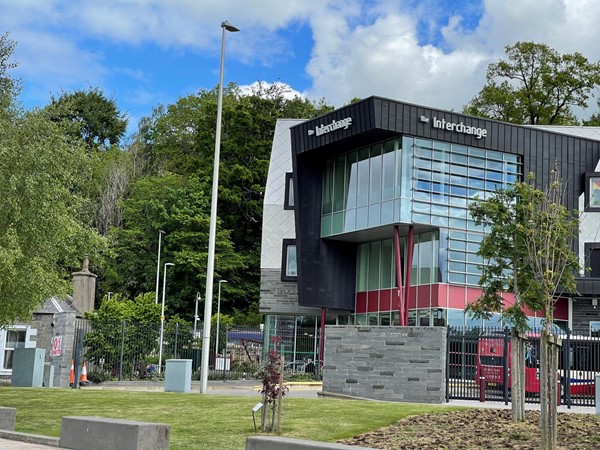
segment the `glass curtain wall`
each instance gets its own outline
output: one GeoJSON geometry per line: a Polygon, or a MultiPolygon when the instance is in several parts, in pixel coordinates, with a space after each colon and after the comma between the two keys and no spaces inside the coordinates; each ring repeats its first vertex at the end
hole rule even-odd
{"type": "Polygon", "coordinates": [[[341,155],[327,162],[324,175],[321,232],[321,237],[371,228],[403,221],[407,223],[410,219],[407,201],[401,201],[410,199],[410,155],[401,153],[401,139],[394,139],[341,155]]]}

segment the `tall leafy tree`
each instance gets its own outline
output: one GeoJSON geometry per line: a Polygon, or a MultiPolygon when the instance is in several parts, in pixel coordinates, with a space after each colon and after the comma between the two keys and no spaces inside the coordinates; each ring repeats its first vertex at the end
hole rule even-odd
{"type": "Polygon", "coordinates": [[[579,225],[577,213],[568,211],[562,204],[564,189],[557,170],[553,169],[549,185],[543,190],[534,187],[535,177],[530,173],[530,182],[517,183],[509,188],[496,191],[492,197],[470,205],[470,212],[476,223],[486,225],[489,229],[481,244],[478,254],[484,258],[480,283],[483,288],[483,295],[466,308],[477,317],[487,317],[494,312],[501,312],[503,316],[513,327],[511,369],[513,384],[513,420],[523,421],[524,357],[524,340],[521,334],[528,329],[523,307],[543,314],[545,326],[541,339],[541,363],[542,442],[544,448],[554,448],[556,444],[556,394],[557,352],[550,337],[555,299],[565,292],[576,293],[575,276],[578,272],[579,264],[573,248],[579,225]],[[506,304],[502,292],[514,293],[515,304],[506,304]]]}
{"type": "Polygon", "coordinates": [[[488,66],[485,86],[463,109],[463,113],[520,124],[543,124],[566,125],[579,123],[573,112],[574,107],[586,108],[591,94],[600,83],[600,63],[590,61],[579,53],[561,54],[546,45],[529,42],[518,42],[514,45],[505,47],[506,58],[488,66]]]}
{"type": "Polygon", "coordinates": [[[127,125],[127,118],[119,112],[115,99],[107,98],[101,90],[97,88],[85,90],[78,90],[71,93],[62,93],[58,98],[52,97],[50,104],[47,108],[53,120],[65,122],[67,131],[75,138],[82,139],[89,148],[103,150],[119,143],[125,133],[127,125]]]}
{"type": "MultiPolygon", "coordinates": [[[[171,313],[176,312],[188,317],[192,317],[194,310],[192,304],[205,279],[210,207],[210,198],[206,194],[207,184],[197,178],[173,174],[163,177],[147,177],[135,182],[127,198],[122,202],[123,214],[123,226],[114,229],[111,235],[115,256],[114,265],[103,286],[104,290],[119,290],[132,298],[142,293],[154,291],[155,285],[158,229],[165,231],[161,260],[176,264],[168,272],[167,294],[168,298],[167,308],[171,313]]],[[[217,234],[216,257],[217,276],[244,271],[246,267],[242,259],[235,251],[227,230],[220,229],[217,234]]]]}
{"type": "Polygon", "coordinates": [[[69,141],[60,127],[49,119],[43,110],[24,113],[17,105],[15,85],[8,77],[6,62],[14,46],[5,37],[0,40],[0,65],[4,65],[0,71],[0,97],[4,99],[0,114],[0,229],[0,319],[0,325],[26,319],[49,296],[71,293],[70,272],[79,267],[84,255],[88,254],[93,262],[103,245],[103,241],[91,228],[84,225],[81,220],[83,205],[80,194],[88,170],[84,148],[69,141]]]}
{"type": "MultiPolygon", "coordinates": [[[[260,83],[250,92],[243,93],[237,85],[231,84],[224,89],[218,212],[220,235],[225,240],[216,243],[227,249],[229,245],[239,260],[223,265],[227,258],[220,260],[220,248],[216,252],[217,277],[229,280],[222,306],[224,311],[245,310],[254,303],[258,302],[260,278],[260,249],[263,193],[265,188],[273,136],[276,120],[283,117],[310,118],[332,109],[321,102],[314,103],[302,98],[291,96],[286,87],[280,84],[270,85],[260,83]]],[[[142,121],[135,142],[140,155],[147,163],[153,182],[176,176],[182,181],[195,179],[190,185],[202,190],[196,194],[208,204],[211,190],[217,104],[217,89],[201,91],[197,94],[181,98],[174,104],[156,109],[151,117],[142,121]]],[[[194,266],[198,273],[186,289],[196,292],[198,276],[203,277],[206,260],[194,266]]],[[[155,252],[156,231],[167,226],[166,222],[156,221],[150,235],[155,240],[151,252],[155,252]]],[[[206,253],[208,238],[195,240],[193,246],[206,253]]],[[[148,261],[143,279],[152,280],[154,271],[148,261]]],[[[176,224],[171,222],[172,227],[165,241],[172,239],[176,224]]],[[[202,212],[208,217],[208,206],[202,212]]]]}

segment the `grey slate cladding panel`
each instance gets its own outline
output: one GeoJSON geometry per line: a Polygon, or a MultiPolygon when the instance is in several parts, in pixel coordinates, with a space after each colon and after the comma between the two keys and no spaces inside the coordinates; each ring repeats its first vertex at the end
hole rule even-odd
{"type": "Polygon", "coordinates": [[[376,399],[430,403],[440,403],[444,402],[446,361],[445,354],[446,328],[384,327],[327,326],[325,333],[325,361],[323,373],[323,391],[376,399]],[[403,341],[405,345],[387,346],[388,341],[398,342],[403,341]]]}

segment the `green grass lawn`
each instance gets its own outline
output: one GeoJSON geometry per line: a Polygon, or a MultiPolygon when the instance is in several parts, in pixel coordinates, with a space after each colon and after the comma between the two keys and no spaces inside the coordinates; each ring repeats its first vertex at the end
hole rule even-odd
{"type": "MultiPolygon", "coordinates": [[[[133,392],[110,390],[90,390],[17,388],[1,387],[0,392],[0,406],[17,408],[16,431],[59,437],[61,417],[77,415],[127,419],[150,422],[165,423],[171,425],[171,449],[243,449],[246,437],[254,434],[251,408],[260,401],[260,394],[253,397],[206,395],[157,392],[133,392]]],[[[302,438],[324,441],[335,441],[391,424],[408,415],[430,412],[455,410],[460,408],[441,406],[319,398],[313,399],[283,398],[282,435],[289,437],[302,438]]],[[[260,429],[260,419],[257,413],[257,425],[260,429]]]]}

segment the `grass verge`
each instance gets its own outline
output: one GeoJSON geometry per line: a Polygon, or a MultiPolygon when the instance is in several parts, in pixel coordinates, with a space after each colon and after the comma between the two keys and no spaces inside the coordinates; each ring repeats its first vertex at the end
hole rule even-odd
{"type": "MultiPolygon", "coordinates": [[[[98,416],[169,424],[171,428],[171,449],[231,449],[244,449],[246,437],[254,434],[251,409],[260,400],[260,396],[252,397],[207,395],[157,392],[129,392],[125,391],[17,388],[3,387],[0,391],[0,406],[17,408],[17,431],[53,436],[60,436],[61,416],[98,416]]],[[[456,410],[461,408],[439,406],[321,398],[311,399],[290,398],[283,401],[282,436],[310,439],[329,442],[350,437],[391,424],[409,415],[456,410]]]]}

